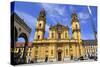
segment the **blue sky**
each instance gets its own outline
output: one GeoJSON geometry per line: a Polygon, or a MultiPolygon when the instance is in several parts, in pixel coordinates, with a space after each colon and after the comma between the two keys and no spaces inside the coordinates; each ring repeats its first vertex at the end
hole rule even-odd
{"type": "MultiPolygon", "coordinates": [[[[89,39],[94,39],[93,26],[92,28],[91,21],[94,24],[96,32],[97,30],[97,7],[95,6],[83,6],[75,5],[61,4],[57,4],[45,3],[41,3],[25,2],[15,2],[14,11],[13,9],[10,11],[14,12],[25,21],[25,22],[32,30],[30,34],[29,39],[30,42],[33,41],[34,37],[36,22],[37,22],[37,18],[39,14],[40,11],[42,11],[40,10],[44,8],[46,12],[46,26],[45,31],[46,29],[45,37],[48,37],[50,24],[51,25],[56,25],[58,22],[61,23],[61,24],[69,27],[69,33],[70,37],[72,36],[71,23],[71,15],[73,12],[74,10],[77,14],[80,22],[81,31],[81,35],[82,39],[86,40],[89,39]]],[[[19,41],[23,41],[23,39],[21,38],[19,38],[19,41]]]]}

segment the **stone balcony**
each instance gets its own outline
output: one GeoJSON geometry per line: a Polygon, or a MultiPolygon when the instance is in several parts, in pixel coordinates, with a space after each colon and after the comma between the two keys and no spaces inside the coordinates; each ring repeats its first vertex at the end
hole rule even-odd
{"type": "Polygon", "coordinates": [[[61,40],[57,39],[44,39],[42,40],[34,40],[33,44],[34,42],[34,44],[37,43],[78,43],[79,41],[75,39],[70,39],[72,40],[68,39],[59,39],[61,40]]]}

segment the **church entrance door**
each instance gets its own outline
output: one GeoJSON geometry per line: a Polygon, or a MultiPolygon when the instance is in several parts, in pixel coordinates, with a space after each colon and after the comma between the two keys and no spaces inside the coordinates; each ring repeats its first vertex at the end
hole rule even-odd
{"type": "Polygon", "coordinates": [[[60,57],[62,56],[60,51],[59,53],[58,51],[58,61],[61,61],[62,58],[60,57]]]}

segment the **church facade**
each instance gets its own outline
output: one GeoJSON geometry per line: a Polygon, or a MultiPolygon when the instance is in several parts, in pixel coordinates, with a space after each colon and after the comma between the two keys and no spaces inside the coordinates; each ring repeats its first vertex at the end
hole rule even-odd
{"type": "Polygon", "coordinates": [[[66,61],[81,58],[79,57],[84,57],[84,48],[82,44],[81,34],[80,23],[78,19],[78,17],[76,13],[72,13],[71,18],[72,34],[71,38],[69,35],[69,27],[67,26],[61,25],[63,24],[58,23],[55,25],[50,27],[49,30],[49,34],[48,38],[46,38],[44,37],[45,33],[45,27],[47,22],[46,21],[46,13],[44,9],[43,8],[40,12],[40,13],[37,19],[37,23],[36,25],[34,38],[33,45],[31,52],[31,61],[36,62],[49,62],[62,61],[66,61]]]}

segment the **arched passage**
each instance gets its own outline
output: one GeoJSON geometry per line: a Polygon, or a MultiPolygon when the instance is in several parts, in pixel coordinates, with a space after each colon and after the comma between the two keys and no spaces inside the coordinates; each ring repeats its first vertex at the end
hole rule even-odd
{"type": "MultiPolygon", "coordinates": [[[[28,38],[26,34],[25,33],[21,33],[18,38],[24,38],[25,42],[25,44],[29,43],[28,42],[28,38]]],[[[28,45],[26,45],[26,46],[27,46],[28,45]]]]}
{"type": "Polygon", "coordinates": [[[26,34],[25,33],[21,33],[18,38],[24,38],[25,42],[24,46],[23,59],[25,63],[26,57],[26,52],[27,48],[28,44],[27,46],[28,42],[28,38],[26,34]]]}

